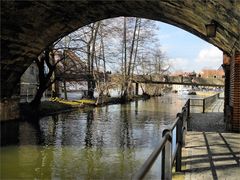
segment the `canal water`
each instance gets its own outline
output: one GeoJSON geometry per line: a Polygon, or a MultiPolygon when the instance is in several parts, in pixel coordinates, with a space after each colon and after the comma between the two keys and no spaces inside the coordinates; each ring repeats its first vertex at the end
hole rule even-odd
{"type": "MultiPolygon", "coordinates": [[[[156,146],[160,142],[163,129],[172,123],[176,116],[176,113],[180,112],[188,97],[183,97],[176,94],[164,95],[166,96],[152,98],[148,100],[141,100],[122,105],[111,105],[102,107],[92,108],[41,118],[38,124],[34,124],[24,121],[10,121],[1,123],[1,150],[0,155],[1,167],[1,179],[82,179],[130,179],[140,167],[156,146]]],[[[148,175],[149,179],[159,179],[159,169],[160,160],[153,167],[148,175]]]]}

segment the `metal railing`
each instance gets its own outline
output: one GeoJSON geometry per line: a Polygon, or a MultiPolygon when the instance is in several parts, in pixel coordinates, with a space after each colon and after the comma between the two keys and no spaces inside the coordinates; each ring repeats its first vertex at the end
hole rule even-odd
{"type": "MultiPolygon", "coordinates": [[[[207,107],[211,106],[211,104],[213,104],[218,98],[219,100],[219,97],[220,93],[218,93],[214,95],[206,98],[204,98],[204,108],[209,108],[207,107]]],[[[205,109],[204,110],[205,112],[205,109]]]]}
{"type": "Polygon", "coordinates": [[[205,109],[209,107],[219,97],[219,93],[212,96],[206,98],[202,98],[188,99],[186,103],[182,109],[182,112],[177,114],[177,117],[171,127],[163,130],[162,137],[160,144],[155,149],[142,166],[136,173],[133,178],[135,180],[143,179],[147,174],[154,163],[161,153],[161,179],[165,179],[168,180],[172,179],[172,170],[174,163],[176,172],[180,172],[181,170],[182,148],[185,144],[185,133],[186,133],[189,121],[188,120],[190,116],[190,107],[195,106],[203,106],[203,114],[205,111],[205,109]]]}
{"type": "Polygon", "coordinates": [[[162,171],[161,175],[161,179],[172,179],[172,168],[175,162],[176,173],[177,172],[181,171],[182,148],[182,147],[185,143],[185,133],[187,129],[187,121],[189,117],[190,111],[190,100],[188,100],[182,109],[182,112],[177,114],[177,117],[172,125],[169,129],[165,129],[162,134],[162,139],[160,143],[156,149],[155,149],[142,166],[137,172],[133,178],[134,179],[136,180],[143,179],[149,171],[152,166],[160,154],[161,154],[161,159],[162,159],[161,163],[162,171]]]}
{"type": "Polygon", "coordinates": [[[219,100],[219,97],[220,93],[218,93],[212,96],[210,96],[206,98],[191,98],[190,101],[190,106],[193,107],[202,107],[202,113],[205,113],[205,110],[213,104],[211,103],[214,103],[218,98],[219,100]]]}

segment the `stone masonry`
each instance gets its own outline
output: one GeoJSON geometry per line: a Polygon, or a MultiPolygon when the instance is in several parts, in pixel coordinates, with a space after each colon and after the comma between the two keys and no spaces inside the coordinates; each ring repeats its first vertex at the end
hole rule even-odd
{"type": "Polygon", "coordinates": [[[157,20],[171,24],[181,28],[215,45],[225,52],[231,54],[233,48],[240,50],[239,35],[240,1],[234,0],[229,1],[209,0],[198,1],[194,0],[164,0],[148,1],[144,0],[128,1],[118,1],[114,0],[108,1],[52,1],[48,0],[42,1],[10,1],[1,2],[1,97],[11,97],[12,91],[23,73],[44,48],[58,39],[79,28],[90,23],[103,19],[121,16],[131,16],[140,17],[157,20]],[[205,25],[212,22],[216,23],[217,29],[216,37],[212,38],[208,38],[206,34],[206,29],[205,25]]]}
{"type": "Polygon", "coordinates": [[[231,61],[230,70],[231,77],[230,96],[231,97],[228,108],[230,112],[232,128],[239,131],[239,114],[240,110],[239,89],[240,85],[239,82],[240,68],[239,70],[240,33],[239,29],[240,25],[240,1],[236,0],[223,1],[215,0],[158,0],[152,1],[142,0],[130,1],[126,0],[120,1],[115,0],[105,1],[52,1],[48,0],[42,1],[14,1],[10,0],[1,2],[1,104],[4,100],[11,98],[14,90],[24,72],[43,50],[46,46],[51,44],[58,39],[83,26],[96,21],[108,18],[112,18],[122,16],[130,16],[146,18],[160,21],[174,25],[187,31],[195,35],[216,46],[230,56],[234,57],[234,61],[231,61]],[[216,37],[209,38],[206,33],[206,24],[214,23],[216,27],[216,37]],[[233,55],[236,51],[235,57],[233,55]]]}

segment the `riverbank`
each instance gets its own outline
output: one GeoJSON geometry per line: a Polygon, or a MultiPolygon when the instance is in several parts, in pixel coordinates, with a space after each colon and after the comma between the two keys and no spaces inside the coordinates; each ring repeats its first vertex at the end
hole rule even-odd
{"type": "MultiPolygon", "coordinates": [[[[108,96],[98,99],[90,99],[70,100],[65,100],[61,98],[49,98],[49,100],[41,102],[41,104],[39,110],[34,112],[28,103],[22,103],[20,104],[21,110],[21,117],[31,117],[35,116],[42,117],[50,115],[52,115],[60,113],[67,112],[84,108],[92,107],[96,107],[114,104],[122,104],[143,99],[148,99],[151,97],[155,97],[145,94],[143,95],[136,95],[129,97],[127,98],[129,99],[125,99],[118,97],[106,97],[108,96]]],[[[205,97],[206,96],[210,96],[216,93],[217,92],[201,92],[197,91],[197,95],[205,97]]]]}
{"type": "MultiPolygon", "coordinates": [[[[38,123],[32,123],[33,118],[28,120],[11,122],[11,121],[2,124],[2,133],[6,133],[1,138],[5,139],[5,147],[1,152],[4,162],[11,162],[17,159],[21,159],[21,163],[4,163],[4,179],[23,179],[27,177],[32,179],[41,177],[34,170],[36,169],[45,175],[41,178],[49,179],[47,177],[67,179],[85,179],[89,178],[94,179],[101,177],[108,179],[116,178],[114,179],[130,179],[135,172],[142,165],[162,137],[162,129],[173,122],[176,116],[176,113],[180,111],[185,100],[176,94],[167,94],[160,97],[152,98],[145,100],[134,101],[130,103],[113,105],[100,107],[87,107],[79,108],[68,113],[62,113],[52,116],[40,117],[38,123]],[[95,168],[89,172],[89,165],[95,168]],[[28,159],[25,154],[31,154],[28,159]],[[41,166],[44,160],[46,166],[41,166]],[[7,170],[9,169],[14,170],[14,172],[7,170]],[[128,157],[123,159],[122,157],[128,157]]],[[[160,168],[156,167],[150,176],[159,179],[154,172],[160,168]]]]}
{"type": "Polygon", "coordinates": [[[71,100],[66,100],[59,98],[51,98],[47,101],[43,101],[40,106],[38,112],[33,112],[31,108],[28,103],[21,103],[20,105],[22,117],[24,117],[31,116],[29,117],[36,116],[43,117],[45,116],[52,115],[60,113],[67,112],[75,110],[80,109],[91,107],[96,107],[114,104],[121,104],[139,100],[144,99],[148,99],[152,96],[146,95],[140,95],[136,96],[132,96],[127,99],[128,100],[123,100],[122,98],[116,97],[104,97],[106,98],[100,100],[96,99],[91,99],[71,100]]]}

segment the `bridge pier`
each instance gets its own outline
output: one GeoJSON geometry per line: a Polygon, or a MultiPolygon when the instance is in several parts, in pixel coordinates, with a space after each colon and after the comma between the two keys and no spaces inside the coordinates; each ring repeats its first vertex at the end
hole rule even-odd
{"type": "Polygon", "coordinates": [[[139,93],[139,83],[135,83],[135,95],[138,95],[139,93]]]}
{"type": "Polygon", "coordinates": [[[232,108],[231,128],[232,131],[235,131],[240,132],[240,72],[240,52],[236,50],[232,61],[231,62],[231,74],[230,76],[231,80],[230,87],[231,85],[230,98],[230,105],[232,108]]]}
{"type": "Polygon", "coordinates": [[[240,53],[239,51],[235,51],[234,55],[230,57],[226,55],[224,55],[224,62],[223,66],[225,73],[225,102],[224,113],[226,125],[227,129],[231,131],[240,132],[240,81],[240,53]]]}

